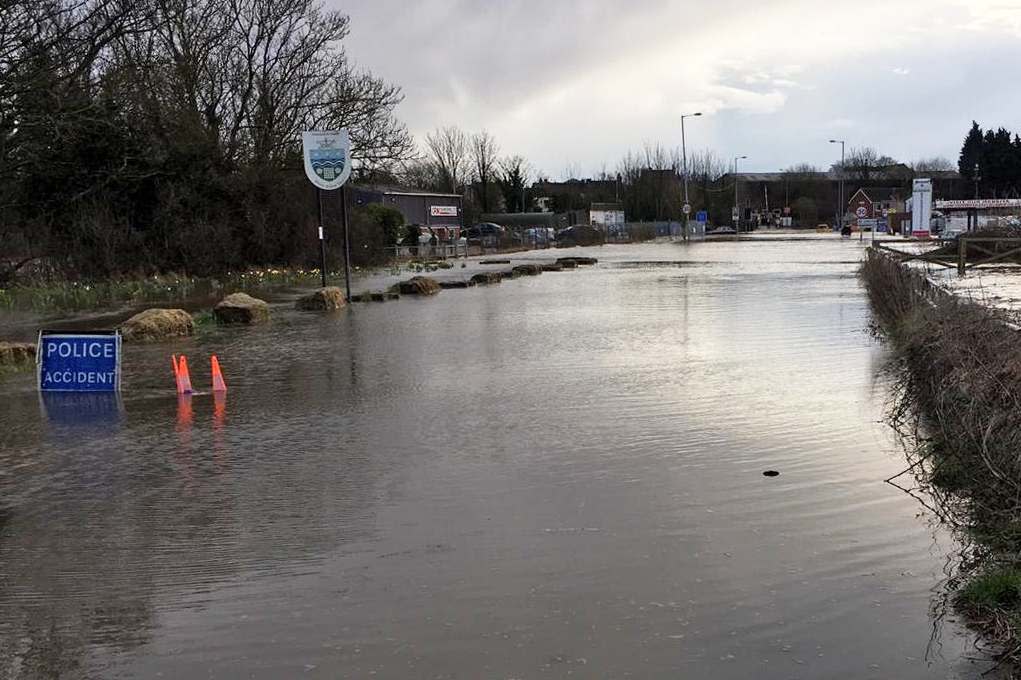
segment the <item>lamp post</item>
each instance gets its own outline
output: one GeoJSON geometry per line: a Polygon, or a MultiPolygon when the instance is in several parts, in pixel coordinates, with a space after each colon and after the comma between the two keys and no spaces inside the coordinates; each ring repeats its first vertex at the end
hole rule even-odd
{"type": "Polygon", "coordinates": [[[686,159],[686,145],[684,121],[685,117],[698,117],[702,115],[701,111],[690,114],[685,114],[681,115],[682,149],[683,178],[684,200],[684,205],[688,209],[684,214],[684,240],[688,240],[688,231],[689,227],[688,223],[690,208],[688,192],[688,171],[686,159]]]}
{"type": "Polygon", "coordinates": [[[838,224],[842,232],[845,208],[844,201],[844,174],[845,152],[845,140],[830,139],[828,142],[834,144],[839,143],[841,146],[841,161],[839,171],[839,193],[838,199],[839,209],[838,224]]]}
{"type": "Polygon", "coordinates": [[[738,166],[738,160],[747,159],[746,155],[734,157],[734,209],[733,213],[734,221],[735,234],[739,233],[740,218],[740,214],[738,200],[738,178],[737,174],[738,166]]]}
{"type": "MultiPolygon", "coordinates": [[[[978,161],[974,165],[973,173],[974,187],[974,198],[977,202],[979,198],[979,183],[981,179],[980,172],[980,167],[978,161]]],[[[977,207],[969,211],[968,218],[968,232],[977,231],[978,221],[978,209],[977,207]]]]}

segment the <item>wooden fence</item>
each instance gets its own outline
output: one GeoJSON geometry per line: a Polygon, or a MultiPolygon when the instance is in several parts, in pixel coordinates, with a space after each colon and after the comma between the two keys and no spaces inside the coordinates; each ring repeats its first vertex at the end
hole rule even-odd
{"type": "Polygon", "coordinates": [[[962,236],[957,239],[957,253],[936,252],[920,253],[909,253],[878,243],[872,244],[874,248],[895,255],[901,263],[918,260],[949,268],[956,268],[960,276],[964,276],[967,270],[1004,260],[1012,256],[1021,256],[1021,238],[999,237],[972,237],[962,236]],[[972,251],[979,251],[983,257],[968,262],[969,247],[972,251]],[[1001,243],[1014,246],[1003,251],[996,252],[996,246],[1001,243]]]}

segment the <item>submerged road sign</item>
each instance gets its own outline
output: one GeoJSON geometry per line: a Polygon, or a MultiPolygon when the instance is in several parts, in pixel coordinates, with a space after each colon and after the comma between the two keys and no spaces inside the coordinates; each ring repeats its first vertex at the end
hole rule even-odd
{"type": "Polygon", "coordinates": [[[115,331],[94,331],[83,333],[52,331],[40,331],[37,349],[38,383],[40,391],[105,392],[114,392],[120,390],[120,379],[121,335],[115,331]]]}

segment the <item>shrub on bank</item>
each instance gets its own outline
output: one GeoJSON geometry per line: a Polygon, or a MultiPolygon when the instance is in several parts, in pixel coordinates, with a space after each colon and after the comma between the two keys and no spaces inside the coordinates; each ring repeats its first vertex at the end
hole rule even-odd
{"type": "Polygon", "coordinates": [[[921,272],[905,266],[873,249],[868,253],[860,271],[879,328],[889,337],[906,369],[903,379],[904,399],[901,411],[912,410],[918,414],[923,434],[910,469],[931,493],[941,517],[962,531],[976,545],[968,573],[962,575],[963,587],[955,593],[954,604],[973,626],[1004,647],[1011,663],[1021,667],[1021,647],[1013,644],[1021,638],[1021,451],[1021,339],[1010,319],[1003,314],[949,294],[933,285],[921,272]]]}

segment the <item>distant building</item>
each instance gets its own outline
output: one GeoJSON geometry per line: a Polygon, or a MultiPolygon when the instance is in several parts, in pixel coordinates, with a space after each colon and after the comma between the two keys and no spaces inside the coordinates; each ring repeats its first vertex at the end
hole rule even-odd
{"type": "Polygon", "coordinates": [[[407,224],[453,227],[463,227],[463,196],[459,194],[450,194],[390,185],[351,185],[349,191],[350,200],[354,205],[363,206],[374,203],[392,206],[401,211],[407,224]]]}
{"type": "Polygon", "coordinates": [[[622,230],[626,224],[624,206],[620,203],[592,203],[589,210],[589,224],[595,227],[600,228],[608,232],[613,232],[622,230]]]}
{"type": "Polygon", "coordinates": [[[543,211],[551,211],[560,213],[575,210],[586,209],[594,202],[607,202],[619,200],[621,188],[618,180],[594,180],[590,179],[578,180],[574,179],[562,182],[539,181],[534,184],[531,190],[532,194],[537,196],[536,201],[543,211]]]}
{"type": "MultiPolygon", "coordinates": [[[[737,203],[744,223],[752,224],[787,207],[797,208],[799,200],[803,206],[806,201],[814,207],[816,219],[821,222],[835,223],[840,210],[839,188],[842,173],[831,170],[823,172],[790,172],[728,173],[717,180],[715,188],[722,195],[729,196],[732,206],[736,183],[737,203]]],[[[854,214],[863,191],[870,215],[878,217],[881,210],[903,213],[905,201],[911,192],[911,183],[915,173],[904,163],[870,169],[867,173],[848,170],[843,175],[845,203],[850,214],[854,214]]],[[[955,171],[922,172],[925,177],[932,179],[933,193],[938,198],[964,198],[970,190],[969,183],[955,171]]],[[[815,226],[804,223],[800,226],[815,226]]]]}

